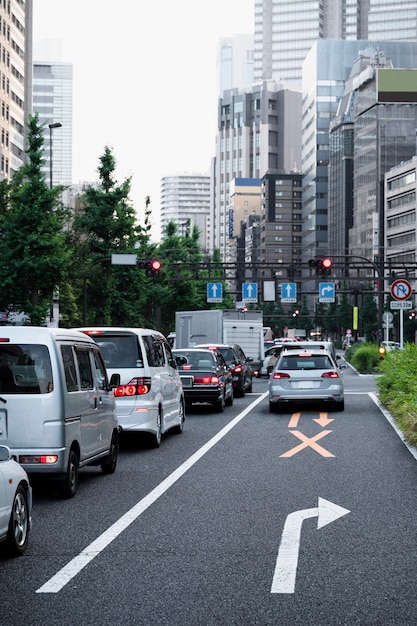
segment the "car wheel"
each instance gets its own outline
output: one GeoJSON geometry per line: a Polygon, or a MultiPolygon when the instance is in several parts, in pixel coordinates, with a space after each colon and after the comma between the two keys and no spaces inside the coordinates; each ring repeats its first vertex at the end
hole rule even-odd
{"type": "Polygon", "coordinates": [[[237,390],[236,395],[238,397],[243,397],[245,396],[245,392],[244,381],[242,381],[241,387],[237,390]]]}
{"type": "Polygon", "coordinates": [[[78,484],[79,462],[77,454],[74,450],[70,450],[67,469],[65,477],[61,483],[59,490],[61,497],[68,499],[74,497],[77,490],[78,484]]]}
{"type": "Polygon", "coordinates": [[[179,424],[173,427],[172,429],[172,433],[176,434],[180,434],[183,432],[183,428],[185,419],[185,411],[184,404],[181,400],[179,408],[179,424]]]}
{"type": "Polygon", "coordinates": [[[249,386],[246,388],[246,392],[251,393],[252,393],[252,378],[251,377],[250,382],[249,386]]]}
{"type": "Polygon", "coordinates": [[[341,402],[336,402],[335,405],[335,409],[338,411],[344,411],[345,408],[345,404],[344,400],[341,402]]]}
{"type": "Polygon", "coordinates": [[[150,447],[155,448],[159,448],[161,444],[162,436],[162,411],[160,407],[158,409],[156,427],[156,433],[154,434],[150,434],[150,447]]]}
{"type": "Polygon", "coordinates": [[[214,408],[215,412],[220,413],[222,413],[224,410],[225,405],[224,392],[222,396],[214,405],[214,408]]]}
{"type": "Polygon", "coordinates": [[[234,398],[233,393],[233,389],[232,387],[230,396],[225,400],[225,405],[228,406],[233,406],[234,398]]]}
{"type": "Polygon", "coordinates": [[[113,432],[113,433],[109,451],[108,455],[101,465],[102,472],[105,474],[112,474],[115,472],[117,463],[119,446],[118,436],[117,431],[113,432]]]}
{"type": "Polygon", "coordinates": [[[26,491],[22,485],[19,485],[16,491],[13,502],[8,528],[8,532],[6,542],[6,550],[9,555],[14,556],[19,556],[23,554],[27,548],[28,542],[30,523],[30,515],[26,491]]]}

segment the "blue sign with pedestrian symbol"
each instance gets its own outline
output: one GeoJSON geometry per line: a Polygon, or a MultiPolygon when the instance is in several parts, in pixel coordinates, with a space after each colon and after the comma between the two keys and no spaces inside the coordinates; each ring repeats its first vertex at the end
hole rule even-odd
{"type": "Polygon", "coordinates": [[[319,285],[319,302],[328,303],[335,302],[335,283],[331,282],[326,283],[322,282],[319,285]]]}
{"type": "Polygon", "coordinates": [[[297,287],[296,283],[281,283],[281,302],[289,303],[293,303],[297,301],[297,287]]]}
{"type": "Polygon", "coordinates": [[[242,286],[242,300],[248,302],[257,302],[258,300],[258,287],[257,283],[243,283],[242,286]]]}
{"type": "Polygon", "coordinates": [[[208,283],[207,286],[207,302],[222,302],[222,291],[223,287],[222,283],[208,283]]]}

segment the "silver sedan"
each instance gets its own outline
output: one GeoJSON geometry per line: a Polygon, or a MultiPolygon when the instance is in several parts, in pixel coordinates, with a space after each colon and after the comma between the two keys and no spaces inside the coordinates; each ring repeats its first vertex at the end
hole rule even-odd
{"type": "Polygon", "coordinates": [[[271,413],[277,410],[283,405],[291,403],[309,405],[320,403],[329,403],[337,410],[344,411],[344,382],[341,370],[331,355],[326,350],[295,350],[287,351],[283,349],[268,382],[269,394],[269,405],[271,413]]]}

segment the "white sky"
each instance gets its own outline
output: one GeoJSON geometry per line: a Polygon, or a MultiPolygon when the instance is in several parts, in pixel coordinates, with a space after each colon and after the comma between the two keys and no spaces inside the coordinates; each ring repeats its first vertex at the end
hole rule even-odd
{"type": "MultiPolygon", "coordinates": [[[[216,69],[216,52],[220,37],[254,32],[254,0],[34,0],[34,21],[33,36],[35,48],[42,40],[61,40],[61,57],[53,60],[73,63],[73,183],[96,181],[99,158],[108,144],[112,149],[117,163],[117,178],[119,182],[132,175],[132,201],[139,215],[143,214],[144,196],[151,195],[154,220],[158,217],[160,183],[161,177],[181,173],[208,173],[211,159],[214,155],[217,118],[218,83],[216,69]]],[[[34,57],[34,61],[47,60],[34,57]]]]}

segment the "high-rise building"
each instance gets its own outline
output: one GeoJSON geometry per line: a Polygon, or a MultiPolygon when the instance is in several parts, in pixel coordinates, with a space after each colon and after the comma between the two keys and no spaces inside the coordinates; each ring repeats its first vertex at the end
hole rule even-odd
{"type": "Polygon", "coordinates": [[[302,65],[305,58],[315,41],[322,39],[389,41],[417,41],[417,6],[414,0],[311,0],[307,2],[303,0],[255,0],[254,81],[272,79],[284,81],[286,85],[301,85],[302,65]]]}
{"type": "Polygon", "coordinates": [[[33,112],[38,114],[40,123],[44,125],[44,155],[45,159],[44,170],[46,180],[55,185],[69,186],[72,182],[72,91],[73,81],[71,64],[54,62],[43,62],[35,61],[33,68],[33,112]]]}
{"type": "Polygon", "coordinates": [[[0,3],[0,104],[1,111],[0,122],[0,179],[11,179],[15,171],[21,167],[25,158],[25,120],[31,109],[31,76],[32,72],[31,63],[32,29],[32,0],[28,0],[24,3],[18,0],[10,0],[0,3]]]}
{"type": "Polygon", "coordinates": [[[227,37],[221,38],[218,48],[217,59],[217,70],[219,82],[219,87],[218,91],[221,96],[224,92],[235,88],[240,90],[251,89],[253,82],[253,34],[236,34],[231,37],[227,37]]]}
{"type": "Polygon", "coordinates": [[[209,214],[210,210],[210,176],[202,174],[182,174],[161,178],[161,203],[160,212],[161,234],[163,239],[166,227],[171,221],[176,224],[180,235],[185,235],[186,232],[191,232],[194,226],[197,226],[200,232],[200,243],[203,251],[207,251],[210,228],[209,214]]]}

